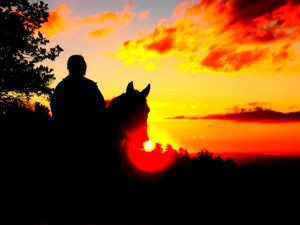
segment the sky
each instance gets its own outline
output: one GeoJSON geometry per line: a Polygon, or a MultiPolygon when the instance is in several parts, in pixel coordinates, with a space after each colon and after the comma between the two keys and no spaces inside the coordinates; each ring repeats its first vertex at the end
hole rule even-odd
{"type": "Polygon", "coordinates": [[[45,0],[49,8],[49,20],[41,28],[42,33],[50,40],[49,47],[60,45],[64,50],[55,61],[47,61],[43,63],[53,69],[56,80],[51,84],[54,88],[68,73],[66,66],[68,57],[74,54],[82,54],[87,62],[87,77],[96,81],[105,99],[109,100],[125,92],[127,84],[132,80],[135,88],[141,90],[151,83],[151,88],[148,100],[150,111],[148,121],[148,130],[151,141],[163,144],[171,144],[175,149],[181,147],[194,154],[205,148],[214,153],[232,152],[243,153],[300,154],[300,0],[201,0],[203,1],[157,0],[45,0]]]}

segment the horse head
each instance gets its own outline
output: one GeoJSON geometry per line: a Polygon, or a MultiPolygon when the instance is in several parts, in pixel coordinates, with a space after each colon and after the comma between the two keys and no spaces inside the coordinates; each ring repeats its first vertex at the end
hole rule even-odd
{"type": "Polygon", "coordinates": [[[145,141],[149,140],[147,129],[147,125],[148,113],[151,111],[147,103],[147,97],[150,91],[150,83],[141,91],[135,89],[132,81],[128,83],[126,88],[126,92],[112,99],[107,108],[107,117],[109,125],[113,130],[114,135],[119,136],[120,145],[124,147],[124,143],[128,143],[135,148],[142,149],[145,141]]]}

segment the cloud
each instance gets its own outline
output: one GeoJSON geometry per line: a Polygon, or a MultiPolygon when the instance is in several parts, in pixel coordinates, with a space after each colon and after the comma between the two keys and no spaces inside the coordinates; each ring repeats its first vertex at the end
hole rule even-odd
{"type": "MultiPolygon", "coordinates": [[[[128,26],[136,15],[136,13],[130,11],[132,7],[132,2],[131,2],[124,6],[123,11],[119,12],[103,12],[93,15],[90,16],[80,21],[79,24],[86,26],[90,26],[91,25],[96,26],[98,27],[89,32],[89,36],[92,37],[97,38],[101,38],[115,32],[115,31],[124,27],[128,26]]],[[[147,16],[146,14],[143,16],[147,16]]]]}
{"type": "Polygon", "coordinates": [[[204,117],[198,116],[189,116],[179,115],[181,116],[167,117],[165,119],[179,120],[188,119],[186,120],[191,120],[204,119],[204,117]]]}
{"type": "MultiPolygon", "coordinates": [[[[105,11],[107,12],[101,12],[94,15],[89,16],[85,18],[74,18],[70,16],[70,13],[67,5],[63,4],[58,7],[52,11],[49,12],[48,22],[44,23],[40,31],[45,34],[49,38],[59,33],[68,29],[72,29],[82,27],[86,27],[89,29],[88,36],[95,38],[102,38],[107,36],[124,27],[128,26],[136,15],[136,13],[130,11],[132,8],[132,2],[130,2],[124,6],[123,11],[117,12],[105,11]]],[[[140,19],[143,19],[147,17],[147,12],[142,12],[140,15],[140,19]]]]}
{"type": "Polygon", "coordinates": [[[215,46],[213,46],[209,49],[209,53],[202,59],[201,65],[215,71],[219,70],[226,71],[237,71],[243,68],[243,67],[247,67],[254,64],[264,58],[267,52],[264,50],[257,49],[238,52],[232,49],[215,49],[215,46]]]}
{"type": "Polygon", "coordinates": [[[71,27],[71,23],[70,14],[68,8],[66,4],[62,4],[54,10],[49,12],[49,14],[48,21],[42,25],[40,31],[45,34],[47,38],[50,38],[58,33],[63,30],[67,29],[71,27]]]}
{"type": "Polygon", "coordinates": [[[234,1],[228,0],[203,0],[194,5],[191,1],[185,1],[177,5],[170,19],[160,20],[157,26],[150,33],[142,32],[142,35],[136,40],[131,40],[124,43],[116,54],[121,59],[132,64],[137,62],[143,63],[154,58],[164,58],[173,55],[181,57],[183,62],[180,66],[181,69],[188,70],[195,73],[202,72],[213,72],[230,73],[245,70],[249,68],[274,68],[274,71],[283,70],[287,65],[296,64],[300,60],[294,48],[294,44],[300,41],[300,0],[281,0],[277,1],[269,0],[264,1],[256,0],[252,1],[244,0],[238,0],[234,1]]]}
{"type": "Polygon", "coordinates": [[[113,32],[113,29],[110,27],[106,27],[104,28],[103,28],[91,31],[89,35],[89,36],[94,37],[100,38],[104,37],[113,32]]]}
{"type": "Polygon", "coordinates": [[[202,119],[209,120],[225,120],[237,122],[241,122],[264,123],[283,123],[296,122],[300,122],[300,111],[290,112],[285,113],[283,112],[275,111],[270,109],[266,109],[261,107],[256,107],[253,109],[247,109],[241,108],[238,112],[235,107],[235,112],[223,114],[212,114],[204,116],[191,116],[193,117],[181,115],[181,116],[168,117],[165,119],[170,119],[183,120],[181,119],[194,120],[202,119]]]}
{"type": "Polygon", "coordinates": [[[292,112],[285,113],[267,109],[259,108],[257,108],[253,111],[246,111],[237,113],[219,114],[208,115],[203,118],[206,119],[227,120],[238,122],[250,122],[269,123],[281,123],[296,122],[300,122],[300,111],[292,112]]]}

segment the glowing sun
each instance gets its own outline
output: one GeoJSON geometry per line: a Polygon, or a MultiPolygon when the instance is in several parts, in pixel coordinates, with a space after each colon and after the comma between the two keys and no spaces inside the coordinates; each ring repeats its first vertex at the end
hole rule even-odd
{"type": "Polygon", "coordinates": [[[154,147],[153,144],[154,143],[150,140],[149,140],[145,142],[144,143],[144,150],[148,152],[152,151],[154,147]]]}

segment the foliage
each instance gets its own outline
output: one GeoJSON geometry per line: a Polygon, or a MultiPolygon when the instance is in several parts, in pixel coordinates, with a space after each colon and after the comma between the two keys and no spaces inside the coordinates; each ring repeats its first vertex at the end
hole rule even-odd
{"type": "Polygon", "coordinates": [[[206,149],[202,149],[201,151],[197,153],[196,157],[193,159],[198,160],[204,162],[206,162],[211,161],[213,157],[213,153],[212,153],[206,149]]]}
{"type": "Polygon", "coordinates": [[[0,99],[1,103],[24,97],[29,99],[35,96],[45,95],[46,97],[50,96],[52,90],[49,85],[55,80],[53,69],[46,66],[40,65],[43,60],[55,60],[63,49],[58,45],[51,48],[47,48],[48,41],[39,30],[43,23],[47,22],[49,16],[48,9],[48,5],[41,1],[37,1],[33,3],[27,0],[6,0],[0,2],[0,22],[1,26],[0,35],[0,99]]]}
{"type": "Polygon", "coordinates": [[[33,104],[23,100],[19,99],[11,102],[5,102],[2,104],[0,104],[0,129],[3,130],[8,131],[8,130],[17,132],[25,130],[27,131],[31,131],[39,129],[42,133],[52,126],[51,121],[51,117],[50,110],[45,106],[38,102],[36,102],[33,104]]]}

